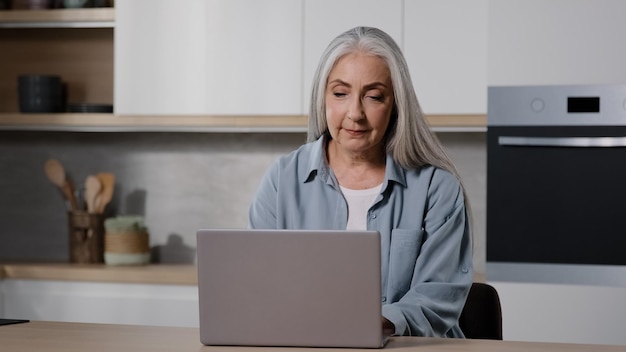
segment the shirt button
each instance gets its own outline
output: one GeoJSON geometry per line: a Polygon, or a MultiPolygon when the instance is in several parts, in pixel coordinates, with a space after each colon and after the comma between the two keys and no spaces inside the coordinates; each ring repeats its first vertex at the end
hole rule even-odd
{"type": "Polygon", "coordinates": [[[382,302],[386,302],[387,301],[386,296],[383,296],[381,300],[382,302]]]}
{"type": "Polygon", "coordinates": [[[370,216],[371,219],[375,219],[376,218],[376,214],[372,213],[370,216]]]}

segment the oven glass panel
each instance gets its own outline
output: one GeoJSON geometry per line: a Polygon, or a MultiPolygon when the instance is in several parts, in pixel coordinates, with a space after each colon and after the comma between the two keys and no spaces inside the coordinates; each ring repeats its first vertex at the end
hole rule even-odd
{"type": "Polygon", "coordinates": [[[564,137],[589,137],[626,136],[626,127],[500,127],[496,126],[488,128],[487,213],[487,261],[496,262],[582,264],[626,265],[626,147],[556,147],[534,146],[502,146],[498,144],[498,136],[564,137]]]}

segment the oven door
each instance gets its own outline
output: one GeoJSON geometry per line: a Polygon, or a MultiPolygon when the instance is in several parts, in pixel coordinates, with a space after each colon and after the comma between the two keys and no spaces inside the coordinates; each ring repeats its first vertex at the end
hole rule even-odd
{"type": "Polygon", "coordinates": [[[489,126],[488,131],[487,211],[487,252],[488,272],[493,266],[489,262],[506,263],[533,263],[573,265],[598,265],[621,266],[626,264],[626,126],[560,126],[556,127],[510,126],[489,126]]]}

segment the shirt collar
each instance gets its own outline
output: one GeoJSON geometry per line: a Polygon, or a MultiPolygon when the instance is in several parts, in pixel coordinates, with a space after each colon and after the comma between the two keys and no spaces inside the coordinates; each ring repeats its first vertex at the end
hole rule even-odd
{"type": "Polygon", "coordinates": [[[327,181],[330,175],[330,168],[326,159],[325,152],[326,137],[327,136],[323,135],[314,142],[313,142],[307,171],[305,174],[306,178],[300,181],[304,183],[309,181],[313,179],[316,175],[322,178],[322,180],[327,181]]]}
{"type": "MultiPolygon", "coordinates": [[[[314,142],[313,143],[307,171],[305,174],[306,178],[300,181],[303,183],[307,182],[313,179],[316,175],[322,178],[323,181],[328,183],[330,178],[331,172],[325,153],[327,136],[323,135],[314,142]]],[[[385,180],[383,186],[384,189],[391,180],[406,187],[406,177],[405,170],[395,162],[390,154],[387,154],[386,159],[386,163],[385,180]]]]}
{"type": "MultiPolygon", "coordinates": [[[[387,154],[386,161],[385,182],[388,183],[391,181],[398,183],[405,187],[407,186],[406,179],[406,174],[405,169],[395,162],[390,154],[387,154]]],[[[383,186],[386,187],[386,185],[383,186]]]]}

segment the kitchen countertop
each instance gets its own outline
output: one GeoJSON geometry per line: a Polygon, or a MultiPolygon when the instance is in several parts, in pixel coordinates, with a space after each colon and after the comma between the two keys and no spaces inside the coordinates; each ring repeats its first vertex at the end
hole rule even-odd
{"type": "Polygon", "coordinates": [[[114,266],[102,264],[47,263],[21,263],[15,264],[0,264],[0,279],[30,279],[49,280],[106,282],[152,284],[197,285],[197,276],[195,264],[179,265],[158,264],[137,266],[114,266]]]}
{"type": "MultiPolygon", "coordinates": [[[[179,265],[165,264],[155,264],[136,266],[116,266],[101,264],[48,263],[0,263],[0,279],[58,280],[63,281],[105,282],[145,284],[184,285],[197,286],[197,272],[195,264],[183,264],[179,265]]],[[[481,273],[475,273],[474,278],[475,282],[485,282],[485,275],[481,273]]]]}

